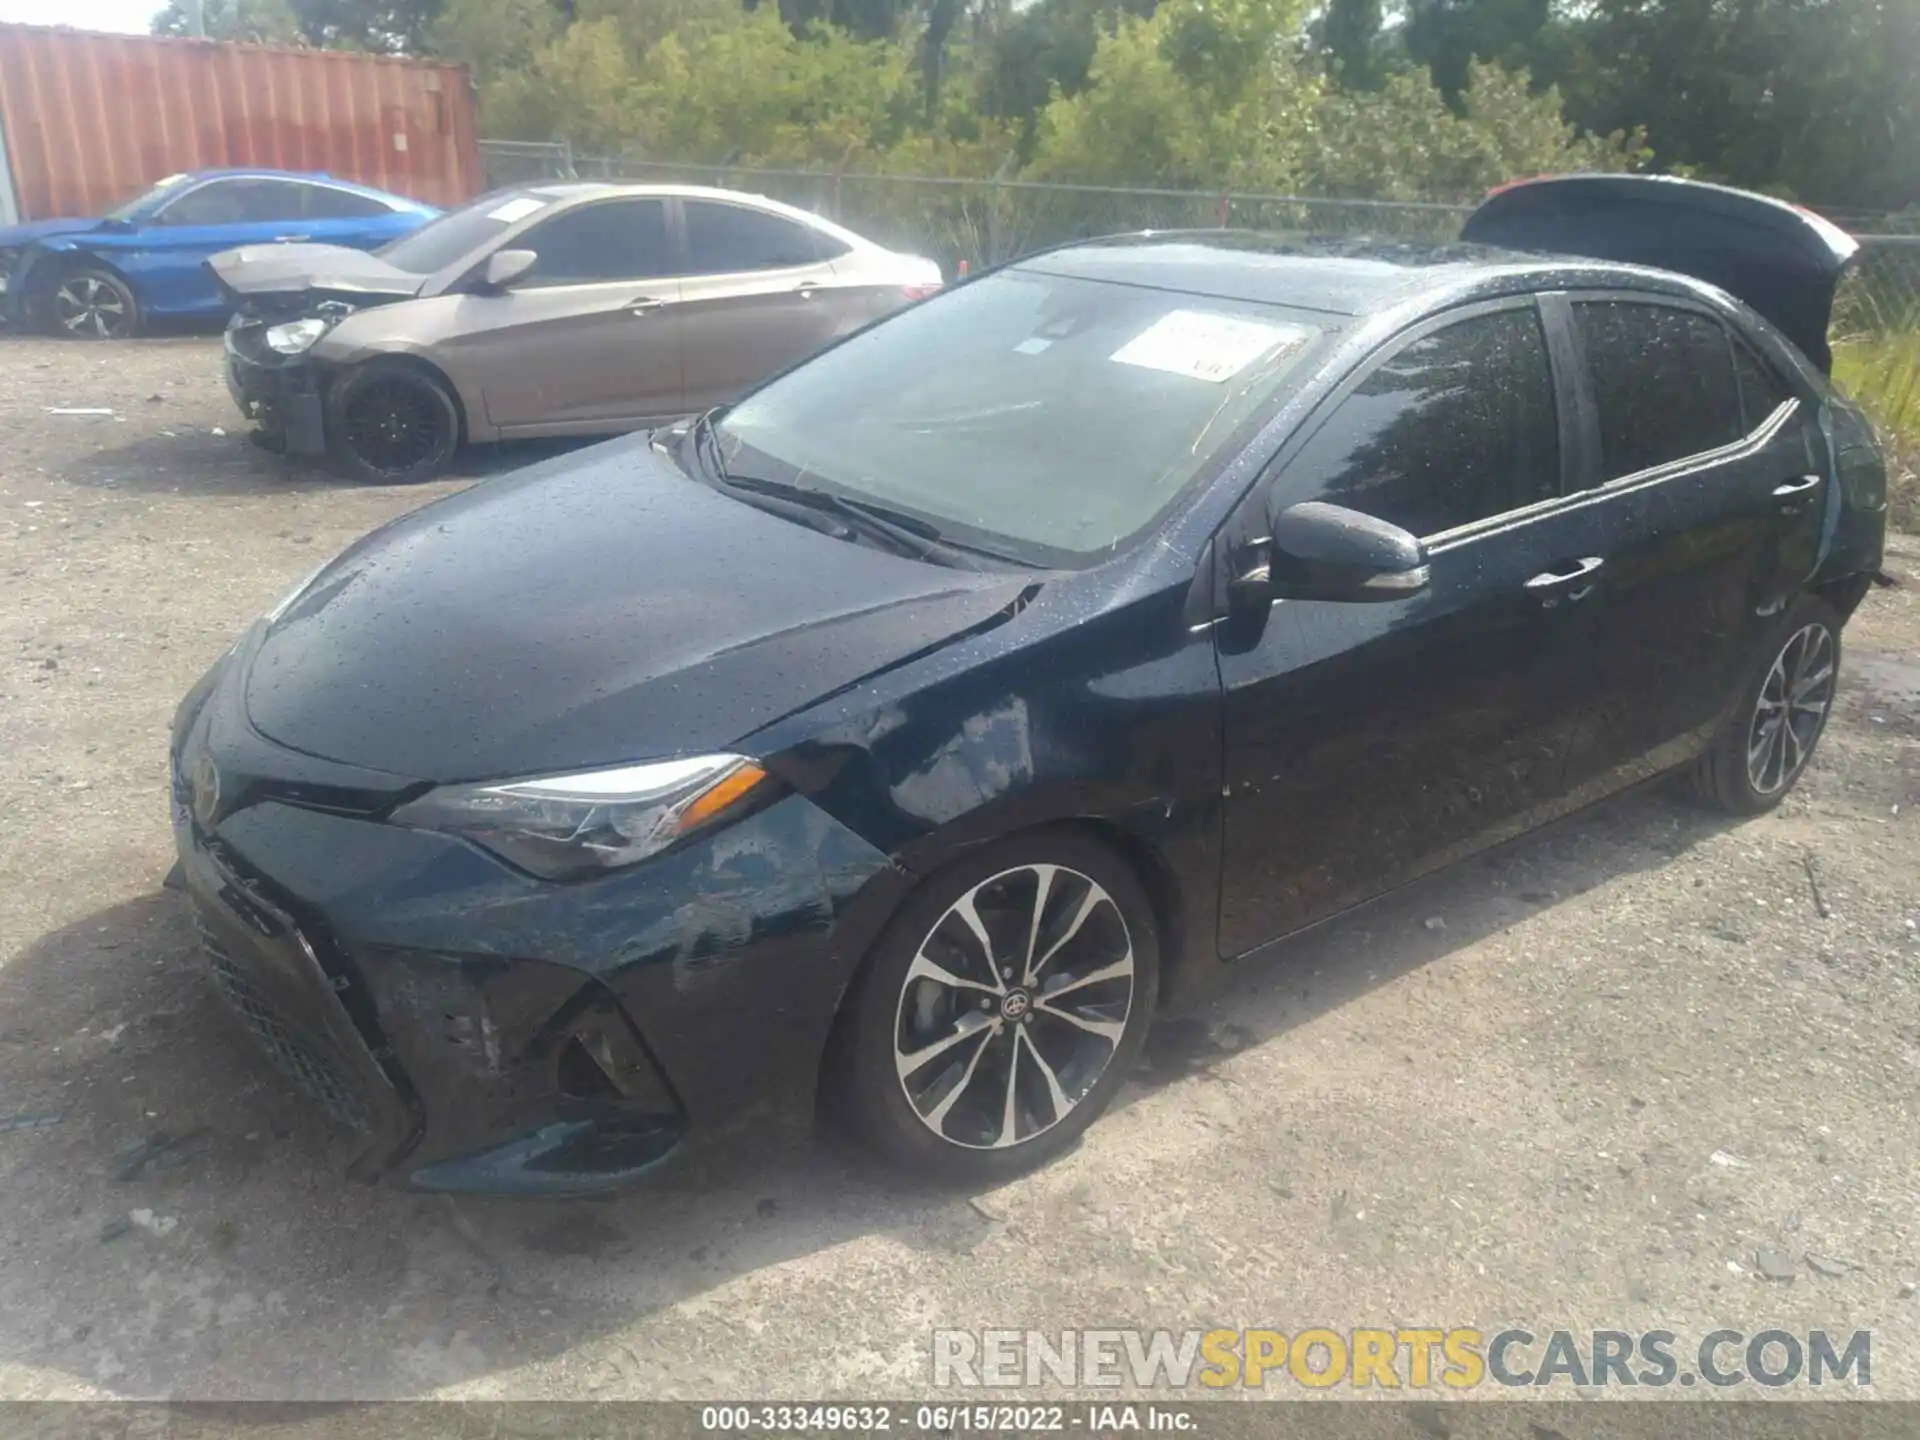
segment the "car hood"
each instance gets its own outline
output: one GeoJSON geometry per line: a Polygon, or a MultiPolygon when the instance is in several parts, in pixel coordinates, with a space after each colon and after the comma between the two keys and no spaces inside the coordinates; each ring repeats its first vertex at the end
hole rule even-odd
{"type": "Polygon", "coordinates": [[[405,298],[417,295],[428,277],[402,271],[372,253],[348,247],[318,244],[270,244],[242,247],[215,254],[206,263],[230,301],[264,295],[283,295],[313,292],[386,298],[405,298]]]}
{"type": "Polygon", "coordinates": [[[19,249],[38,241],[63,235],[88,232],[100,228],[103,222],[96,219],[55,218],[0,227],[0,249],[19,249]]]}
{"type": "Polygon", "coordinates": [[[845,542],[760,510],[687,477],[634,436],[484,483],[377,530],[326,567],[268,628],[245,676],[245,701],[254,728],[276,742],[315,756],[437,782],[531,775],[725,749],[804,705],[996,620],[1033,577],[954,570],[845,542]]]}
{"type": "Polygon", "coordinates": [[[1547,177],[1514,183],[1492,192],[1466,221],[1461,238],[1472,242],[1645,265],[1690,275],[1731,293],[1774,324],[1823,371],[1831,370],[1827,334],[1836,288],[1860,248],[1851,236],[1809,210],[1750,192],[1672,177],[1606,174],[1547,177]]]}

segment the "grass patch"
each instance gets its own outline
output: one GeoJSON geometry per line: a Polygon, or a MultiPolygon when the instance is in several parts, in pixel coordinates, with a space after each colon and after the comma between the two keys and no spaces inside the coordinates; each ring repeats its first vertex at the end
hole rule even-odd
{"type": "Polygon", "coordinates": [[[1835,384],[1872,416],[1886,447],[1889,473],[1890,524],[1903,530],[1920,532],[1920,304],[1905,307],[1901,314],[1886,306],[1857,300],[1833,347],[1835,384]]]}

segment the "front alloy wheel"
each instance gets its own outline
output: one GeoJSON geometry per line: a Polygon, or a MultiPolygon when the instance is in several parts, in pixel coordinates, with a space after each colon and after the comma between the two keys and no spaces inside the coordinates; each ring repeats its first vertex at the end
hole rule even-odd
{"type": "Polygon", "coordinates": [[[51,297],[51,318],[58,333],[83,339],[127,339],[138,330],[138,304],[130,289],[116,276],[105,270],[78,270],[62,276],[55,282],[51,297]]]}
{"type": "Polygon", "coordinates": [[[1064,834],[1017,844],[936,880],[907,906],[885,937],[855,1003],[854,1107],[872,1138],[896,1159],[961,1180],[993,1180],[1065,1149],[1110,1101],[1139,1047],[1156,994],[1158,957],[1150,910],[1130,869],[1080,835],[1064,834]]]}

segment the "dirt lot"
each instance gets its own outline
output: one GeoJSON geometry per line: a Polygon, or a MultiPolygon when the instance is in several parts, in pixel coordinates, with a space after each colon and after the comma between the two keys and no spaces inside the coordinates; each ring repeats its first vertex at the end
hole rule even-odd
{"type": "Polygon", "coordinates": [[[985,1197],[926,1194],[821,1148],[686,1173],[611,1204],[459,1204],[348,1184],[328,1133],[252,1054],[200,976],[179,898],[158,888],[170,860],[163,743],[174,701],[247,622],[326,556],[378,522],[453,487],[350,489],[252,450],[240,435],[206,338],[102,348],[0,338],[0,793],[0,1396],[912,1396],[928,1389],[930,1327],[1524,1325],[1531,1329],[1872,1329],[1875,1392],[1920,1399],[1920,793],[1920,548],[1906,541],[1890,563],[1904,588],[1874,591],[1853,628],[1843,700],[1813,771],[1779,814],[1729,828],[1653,794],[1631,797],[1403,895],[1244,975],[1203,1012],[1164,1024],[1127,1102],[1062,1163],[985,1197]],[[128,1177],[130,1150],[158,1131],[187,1139],[128,1177]],[[1788,1255],[1791,1281],[1759,1275],[1757,1249],[1788,1255]],[[50,414],[48,407],[109,407],[111,416],[50,414]]]}

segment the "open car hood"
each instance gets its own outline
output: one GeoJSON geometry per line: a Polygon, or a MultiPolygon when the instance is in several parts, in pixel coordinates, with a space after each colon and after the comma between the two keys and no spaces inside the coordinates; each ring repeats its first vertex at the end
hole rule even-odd
{"type": "Polygon", "coordinates": [[[1689,275],[1731,293],[1778,327],[1824,374],[1832,364],[1826,336],[1838,283],[1859,250],[1856,240],[1825,219],[1794,205],[1750,192],[1671,177],[1620,175],[1573,175],[1524,180],[1491,192],[1462,228],[1462,240],[1508,248],[1638,264],[1689,275]]]}
{"type": "Polygon", "coordinates": [[[271,244],[241,247],[214,255],[206,263],[231,303],[253,296],[300,294],[312,292],[393,299],[416,296],[428,277],[402,271],[370,253],[348,247],[318,244],[271,244]]]}

